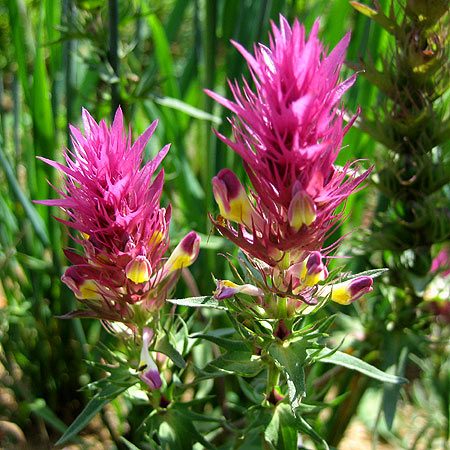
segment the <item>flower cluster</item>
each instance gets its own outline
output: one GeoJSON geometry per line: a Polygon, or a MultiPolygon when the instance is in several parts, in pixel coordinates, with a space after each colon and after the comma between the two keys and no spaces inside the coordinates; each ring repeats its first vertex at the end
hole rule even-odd
{"type": "MultiPolygon", "coordinates": [[[[342,219],[342,205],[350,194],[356,191],[369,174],[370,170],[358,174],[359,167],[350,162],[339,168],[335,162],[341,148],[343,137],[355,119],[343,127],[343,110],[339,105],[343,94],[354,83],[356,75],[340,83],[338,77],[351,34],[346,35],[328,55],[318,38],[319,20],[315,23],[307,40],[303,26],[296,20],[292,29],[284,17],[280,17],[280,28],[273,23],[269,48],[261,44],[255,47],[254,56],[237,43],[233,43],[247,61],[255,87],[254,91],[244,78],[242,90],[236,81],[230,84],[234,102],[210,91],[206,92],[235,115],[231,120],[234,142],[217,132],[218,137],[242,157],[244,166],[252,185],[250,195],[231,170],[223,169],[213,180],[214,195],[224,221],[211,219],[220,233],[234,242],[245,252],[254,266],[263,273],[266,285],[259,287],[282,297],[296,298],[304,303],[316,303],[318,283],[326,280],[328,273],[323,259],[333,248],[322,249],[326,236],[342,219]]],[[[349,303],[372,289],[372,278],[362,277],[332,289],[331,298],[340,303],[349,303]]],[[[233,294],[230,286],[219,282],[215,297],[222,298],[233,294]]]]}
{"type": "Polygon", "coordinates": [[[62,198],[42,201],[38,203],[60,207],[67,213],[69,220],[57,219],[75,230],[74,240],[82,246],[82,252],[66,248],[65,253],[72,264],[61,279],[89,309],[75,312],[79,316],[85,316],[137,325],[146,325],[137,323],[136,313],[148,312],[149,317],[161,307],[176,280],[179,269],[190,265],[198,255],[200,237],[194,232],[190,232],[175,249],[168,259],[163,257],[169,245],[168,231],[172,209],[159,207],[164,177],[163,169],[154,177],[157,168],[169,149],[168,144],[152,160],[143,165],[143,151],[157,125],[156,121],[131,145],[131,137],[124,132],[122,111],[119,107],[110,129],[103,120],[98,124],[85,109],[82,114],[85,136],[76,127],[71,127],[73,151],[64,151],[65,164],[41,158],[64,175],[64,190],[57,190],[62,198]]]}

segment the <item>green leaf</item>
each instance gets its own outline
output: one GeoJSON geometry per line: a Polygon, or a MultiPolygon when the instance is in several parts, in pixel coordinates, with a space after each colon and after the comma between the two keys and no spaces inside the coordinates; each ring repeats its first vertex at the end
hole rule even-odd
{"type": "Polygon", "coordinates": [[[234,352],[228,352],[220,356],[216,359],[210,362],[204,369],[204,371],[208,372],[216,369],[222,372],[239,375],[245,377],[254,377],[263,370],[265,366],[259,357],[253,356],[251,352],[242,352],[236,351],[234,352]]]}
{"type": "Polygon", "coordinates": [[[111,384],[101,392],[92,398],[81,413],[75,420],[66,430],[61,438],[57,441],[55,445],[60,445],[68,441],[77,435],[82,430],[83,430],[96,414],[115,398],[131,386],[119,387],[111,384]]]}
{"type": "Polygon", "coordinates": [[[358,11],[377,22],[379,25],[391,34],[395,35],[396,30],[397,26],[396,22],[385,15],[383,11],[379,9],[375,10],[361,3],[354,1],[350,1],[350,4],[358,11]]]}
{"type": "MultiPolygon", "coordinates": [[[[203,414],[197,413],[191,410],[187,407],[185,403],[179,403],[172,405],[171,412],[176,410],[178,414],[183,416],[186,420],[201,422],[213,422],[222,423],[224,418],[219,417],[215,417],[210,414],[205,415],[203,414]]],[[[199,402],[204,402],[204,399],[198,399],[199,402]]],[[[212,395],[211,398],[215,398],[212,395]]]]}
{"type": "Polygon", "coordinates": [[[230,249],[234,247],[230,240],[224,238],[220,236],[216,236],[204,234],[199,232],[197,233],[201,238],[200,249],[219,250],[223,251],[228,248],[230,249]]]}
{"type": "MultiPolygon", "coordinates": [[[[400,393],[401,386],[398,384],[385,384],[383,391],[383,411],[386,424],[389,430],[392,428],[393,422],[395,415],[398,400],[400,393]]],[[[396,370],[395,372],[397,376],[404,376],[409,350],[405,345],[402,349],[398,358],[398,362],[396,365],[396,370]]]]}
{"type": "Polygon", "coordinates": [[[161,75],[164,79],[163,86],[164,93],[169,97],[176,98],[180,98],[181,96],[175,77],[173,66],[173,59],[171,54],[170,47],[164,28],[154,13],[147,16],[148,22],[152,30],[156,56],[158,63],[161,75]]]}
{"type": "Polygon", "coordinates": [[[23,208],[31,223],[38,237],[44,245],[48,246],[51,243],[43,220],[25,194],[21,188],[19,183],[14,174],[14,172],[5,155],[1,146],[2,143],[0,138],[0,165],[2,166],[10,187],[18,201],[22,204],[23,208]]]}
{"type": "Polygon", "coordinates": [[[120,437],[120,439],[126,446],[129,450],[141,450],[141,449],[123,437],[120,437]]]}
{"type": "Polygon", "coordinates": [[[325,450],[329,450],[329,447],[327,443],[314,429],[305,419],[300,416],[297,417],[298,421],[298,426],[299,430],[310,436],[310,437],[321,444],[325,450]]]}
{"type": "Polygon", "coordinates": [[[166,32],[168,41],[172,42],[175,38],[177,34],[180,30],[180,24],[182,20],[185,13],[186,8],[189,4],[189,1],[183,0],[177,0],[174,5],[167,21],[164,25],[164,28],[166,32]]]}
{"type": "Polygon", "coordinates": [[[298,439],[297,422],[295,418],[292,414],[287,404],[281,403],[275,407],[271,420],[265,430],[264,435],[265,439],[274,446],[277,450],[296,450],[298,447],[298,439]]]}
{"type": "Polygon", "coordinates": [[[331,401],[329,400],[325,402],[320,402],[311,400],[303,401],[300,406],[300,410],[296,413],[300,414],[303,412],[309,415],[318,413],[322,410],[326,408],[334,407],[338,405],[344,401],[352,393],[348,392],[342,393],[344,394],[339,395],[331,401]]]}
{"type": "Polygon", "coordinates": [[[404,378],[388,374],[365,362],[351,355],[338,351],[328,356],[329,349],[323,349],[315,359],[324,362],[330,363],[358,371],[372,378],[388,383],[399,384],[407,382],[408,380],[404,378]],[[324,355],[323,357],[319,356],[322,354],[324,355]]]}
{"type": "Polygon", "coordinates": [[[194,118],[201,120],[207,120],[219,125],[223,122],[220,117],[213,115],[180,100],[176,98],[168,97],[151,97],[154,102],[160,105],[168,107],[182,112],[194,118]]]}
{"type": "Polygon", "coordinates": [[[186,364],[183,358],[177,350],[173,346],[169,341],[168,336],[164,335],[162,338],[157,341],[155,346],[155,350],[164,354],[170,358],[174,363],[178,367],[182,369],[185,368],[186,364]]]}
{"type": "Polygon", "coordinates": [[[241,389],[246,397],[254,404],[257,405],[261,404],[264,401],[265,397],[262,393],[257,391],[256,388],[246,381],[241,377],[237,377],[237,380],[241,389]]]}
{"type": "Polygon", "coordinates": [[[301,416],[297,415],[297,417],[293,416],[288,405],[281,402],[274,410],[273,415],[268,425],[265,430],[264,435],[265,439],[272,444],[275,449],[279,450],[294,450],[298,448],[298,431],[301,431],[309,436],[321,444],[321,448],[328,450],[329,448],[325,441],[301,416]]]}
{"type": "Polygon", "coordinates": [[[17,65],[17,70],[26,101],[29,105],[31,97],[27,69],[27,50],[33,52],[35,47],[27,49],[26,43],[30,43],[32,34],[28,23],[27,22],[28,13],[25,4],[22,0],[9,0],[7,4],[9,12],[9,21],[11,28],[12,35],[17,65]]]}
{"type": "MultiPolygon", "coordinates": [[[[50,91],[44,49],[41,45],[43,38],[43,12],[44,5],[41,3],[38,31],[38,40],[33,71],[33,78],[31,94],[31,104],[33,124],[35,153],[37,155],[43,156],[50,159],[54,159],[54,153],[56,148],[54,136],[55,124],[54,124],[52,107],[50,99],[50,91]]],[[[49,165],[41,165],[42,169],[49,179],[53,170],[49,165]]],[[[39,181],[41,191],[46,193],[47,185],[45,178],[39,181]]]]}
{"type": "Polygon", "coordinates": [[[269,353],[280,367],[281,366],[287,381],[289,398],[293,414],[300,404],[302,399],[306,394],[306,389],[304,368],[304,364],[307,356],[306,349],[308,344],[304,342],[294,342],[289,345],[277,344],[272,344],[269,348],[269,353]]]}
{"type": "Polygon", "coordinates": [[[355,274],[349,274],[348,276],[344,276],[341,281],[345,281],[353,279],[359,277],[363,276],[367,276],[373,278],[375,278],[383,274],[389,270],[388,268],[382,268],[378,269],[375,269],[369,270],[355,274]]]}
{"type": "MultiPolygon", "coordinates": [[[[182,405],[177,405],[171,409],[163,416],[164,422],[160,425],[158,435],[161,441],[161,448],[175,450],[192,450],[194,442],[200,442],[206,449],[214,450],[214,448],[203,436],[197,429],[192,419],[192,416],[190,411],[182,405]]],[[[199,415],[195,415],[196,419],[199,415]]]]}
{"type": "Polygon", "coordinates": [[[233,351],[248,352],[250,349],[248,345],[245,342],[234,340],[224,338],[210,334],[195,334],[189,337],[197,339],[198,338],[207,340],[214,343],[228,351],[233,352],[233,351]]]}
{"type": "Polygon", "coordinates": [[[41,398],[37,398],[32,402],[26,405],[30,411],[35,414],[46,422],[50,425],[57,431],[63,434],[67,428],[66,424],[47,406],[45,400],[41,398]]]}
{"type": "Polygon", "coordinates": [[[192,297],[180,299],[168,299],[167,301],[171,303],[176,305],[196,307],[206,307],[210,308],[224,310],[228,309],[216,299],[210,296],[203,296],[201,297],[192,297]]]}

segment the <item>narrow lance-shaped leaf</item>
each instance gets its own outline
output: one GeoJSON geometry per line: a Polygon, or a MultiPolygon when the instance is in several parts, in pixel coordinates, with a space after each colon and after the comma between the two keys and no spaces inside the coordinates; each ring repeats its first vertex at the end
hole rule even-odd
{"type": "Polygon", "coordinates": [[[338,351],[330,355],[321,358],[320,354],[325,354],[330,350],[324,349],[315,359],[320,361],[342,366],[362,373],[370,377],[384,382],[398,384],[407,382],[407,379],[386,373],[367,363],[349,354],[338,351]]]}
{"type": "Polygon", "coordinates": [[[390,33],[394,35],[397,29],[397,25],[395,21],[386,16],[383,11],[378,7],[376,11],[368,6],[356,1],[350,1],[350,3],[356,10],[377,22],[380,26],[390,33]]]}
{"type": "Polygon", "coordinates": [[[343,277],[343,281],[345,281],[364,276],[369,276],[367,277],[375,278],[380,276],[390,270],[387,268],[381,268],[379,269],[373,269],[362,272],[355,274],[350,274],[343,277]]]}
{"type": "Polygon", "coordinates": [[[55,445],[60,445],[68,441],[77,435],[82,430],[83,430],[96,414],[115,398],[129,388],[131,386],[122,386],[118,387],[114,385],[111,385],[100,393],[103,395],[97,395],[92,398],[81,413],[67,429],[55,445]]]}
{"type": "Polygon", "coordinates": [[[169,357],[173,361],[175,365],[182,369],[186,366],[186,364],[183,358],[177,350],[173,346],[169,341],[169,340],[166,334],[162,338],[157,341],[155,348],[157,351],[162,353],[169,357]]]}
{"type": "Polygon", "coordinates": [[[300,404],[302,399],[306,394],[306,388],[304,368],[304,364],[306,357],[306,344],[303,342],[294,342],[289,345],[272,344],[269,349],[269,353],[273,358],[277,364],[281,366],[287,382],[289,398],[293,414],[300,404]]]}
{"type": "Polygon", "coordinates": [[[0,136],[0,164],[2,167],[8,181],[10,187],[17,199],[22,205],[38,237],[43,243],[44,245],[48,246],[50,242],[45,225],[41,217],[38,213],[21,188],[18,181],[15,176],[14,172],[5,155],[1,146],[2,142],[0,136]]]}
{"type": "Polygon", "coordinates": [[[199,307],[204,307],[216,309],[227,310],[226,306],[222,304],[214,298],[209,296],[203,296],[201,297],[192,297],[180,299],[168,299],[167,301],[173,304],[182,306],[199,307]]]}
{"type": "Polygon", "coordinates": [[[289,409],[288,404],[280,403],[275,408],[271,419],[265,430],[264,435],[265,439],[273,445],[275,449],[284,450],[298,450],[298,426],[297,421],[289,409]]]}
{"type": "MultiPolygon", "coordinates": [[[[383,397],[383,411],[387,427],[391,429],[394,420],[396,409],[401,387],[399,384],[387,384],[384,386],[383,397]]],[[[398,358],[398,362],[396,365],[396,369],[395,371],[398,376],[403,376],[405,371],[409,350],[405,345],[402,349],[398,358]]]]}

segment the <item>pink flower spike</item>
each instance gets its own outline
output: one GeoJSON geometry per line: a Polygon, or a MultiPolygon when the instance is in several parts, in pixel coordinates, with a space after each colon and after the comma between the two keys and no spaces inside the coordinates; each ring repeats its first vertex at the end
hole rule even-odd
{"type": "Polygon", "coordinates": [[[68,215],[68,220],[56,219],[77,231],[74,238],[82,248],[82,252],[65,251],[74,266],[68,268],[62,279],[73,291],[79,300],[91,309],[88,316],[128,323],[134,317],[130,306],[142,301],[147,311],[151,312],[159,308],[167,297],[168,286],[150,282],[153,274],[161,270],[163,263],[163,255],[168,246],[171,208],[160,208],[160,202],[164,180],[164,171],[154,174],[171,146],[167,145],[151,160],[143,163],[145,146],[156,129],[157,121],[153,122],[133,144],[124,126],[122,110],[118,108],[112,126],[108,127],[104,120],[97,123],[86,110],[81,111],[85,134],[71,125],[73,151],[66,149],[63,154],[66,165],[42,158],[41,159],[59,171],[63,178],[63,188],[57,191],[62,198],[36,202],[59,207],[68,215]]]}
{"type": "Polygon", "coordinates": [[[144,326],[142,335],[143,339],[141,352],[140,357],[139,367],[138,369],[141,374],[139,374],[139,378],[143,381],[148,384],[150,390],[159,389],[162,385],[162,381],[157,367],[155,363],[151,357],[149,352],[148,347],[153,336],[153,329],[144,326]]]}
{"type": "Polygon", "coordinates": [[[213,180],[214,195],[219,206],[221,215],[232,223],[222,224],[212,221],[220,233],[231,240],[250,256],[275,268],[289,251],[289,264],[299,264],[312,250],[320,250],[330,231],[337,226],[343,214],[339,207],[366,179],[371,170],[358,174],[359,167],[350,161],[341,168],[334,166],[341,149],[344,135],[352,124],[352,120],[344,127],[343,120],[345,110],[340,103],[343,95],[355,82],[355,74],[343,82],[338,77],[351,36],[348,32],[330,53],[318,37],[319,21],[315,22],[308,37],[303,26],[296,19],[291,27],[284,17],[280,16],[279,25],[273,24],[269,47],[257,43],[252,54],[237,43],[233,43],[245,59],[253,82],[243,79],[241,87],[237,81],[229,81],[232,101],[212,92],[206,92],[231,112],[232,140],[216,132],[217,136],[242,157],[245,169],[252,185],[250,208],[245,190],[230,170],[222,171],[213,180]]]}

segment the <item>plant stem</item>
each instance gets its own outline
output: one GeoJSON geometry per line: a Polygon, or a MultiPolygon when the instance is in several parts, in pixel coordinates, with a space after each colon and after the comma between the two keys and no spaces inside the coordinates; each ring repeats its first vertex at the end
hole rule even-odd
{"type": "MultiPolygon", "coordinates": [[[[217,10],[217,2],[214,0],[207,0],[205,6],[206,20],[204,34],[204,51],[205,65],[204,86],[209,89],[214,89],[216,56],[216,32],[217,10]]],[[[213,212],[214,204],[211,186],[211,178],[215,175],[216,155],[215,150],[216,146],[212,138],[211,122],[205,120],[205,139],[206,159],[205,157],[206,166],[204,172],[205,176],[203,183],[205,187],[205,211],[213,212]]],[[[207,251],[206,255],[208,267],[214,273],[216,265],[216,254],[212,251],[207,251]]],[[[205,111],[212,114],[214,102],[209,96],[205,96],[205,111]]],[[[209,233],[210,222],[206,216],[205,228],[205,232],[209,233]]]]}
{"type": "MultiPolygon", "coordinates": [[[[74,42],[72,39],[68,39],[64,44],[63,48],[64,54],[64,64],[65,86],[66,110],[66,146],[70,149],[72,148],[71,135],[69,127],[69,124],[73,123],[73,72],[73,60],[72,55],[74,42]]],[[[72,0],[64,0],[62,11],[63,16],[62,23],[64,23],[68,30],[71,30],[73,17],[73,4],[72,0]]]]}
{"type": "Polygon", "coordinates": [[[272,360],[271,359],[268,363],[267,374],[266,396],[266,398],[269,398],[274,388],[278,385],[279,381],[279,370],[276,366],[272,360]]]}
{"type": "Polygon", "coordinates": [[[278,318],[286,318],[287,316],[287,301],[286,297],[277,297],[277,312],[278,318]]]}
{"type": "Polygon", "coordinates": [[[118,52],[119,30],[118,32],[119,16],[119,9],[118,0],[109,0],[109,61],[115,75],[117,76],[118,80],[111,83],[111,116],[114,117],[116,109],[117,109],[120,103],[120,62],[118,52]]]}

